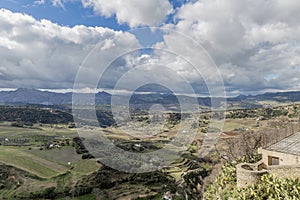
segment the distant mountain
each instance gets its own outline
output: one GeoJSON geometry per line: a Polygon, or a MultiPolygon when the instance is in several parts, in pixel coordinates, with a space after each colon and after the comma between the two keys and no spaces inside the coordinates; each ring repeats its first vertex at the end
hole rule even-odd
{"type": "Polygon", "coordinates": [[[258,101],[275,101],[284,103],[293,102],[299,102],[300,100],[300,91],[293,91],[291,92],[286,92],[268,93],[262,94],[254,96],[250,96],[247,98],[252,99],[254,99],[253,98],[258,101]]]}
{"type": "Polygon", "coordinates": [[[299,102],[300,100],[300,91],[292,91],[290,92],[281,92],[271,93],[267,93],[256,95],[247,95],[249,96],[244,95],[240,95],[236,97],[232,98],[228,98],[227,101],[235,101],[252,102],[271,101],[280,103],[284,103],[299,102]]]}
{"type": "MultiPolygon", "coordinates": [[[[72,93],[59,93],[29,89],[21,88],[14,91],[0,91],[0,104],[29,104],[52,105],[72,104],[72,93]]],[[[198,101],[199,105],[204,106],[211,106],[211,99],[208,97],[200,97],[196,99],[192,97],[181,95],[176,96],[172,94],[168,93],[157,93],[141,94],[133,94],[130,98],[130,104],[138,106],[144,108],[149,106],[146,105],[160,104],[167,105],[171,107],[178,106],[180,101],[186,104],[191,104],[198,101]]],[[[245,108],[261,107],[263,101],[270,101],[274,102],[283,103],[300,102],[300,91],[295,91],[293,92],[286,92],[268,93],[256,95],[240,95],[236,97],[227,98],[226,100],[228,104],[238,107],[245,108]]],[[[110,104],[111,102],[112,95],[108,93],[104,92],[100,92],[95,94],[95,103],[101,105],[106,104],[110,104]]],[[[79,96],[82,103],[89,102],[85,99],[91,98],[91,94],[79,93],[81,94],[76,94],[79,96]]],[[[225,102],[225,98],[214,98],[216,104],[220,106],[225,102]]],[[[122,102],[126,99],[124,95],[117,95],[118,102],[122,102]]]]}
{"type": "MultiPolygon", "coordinates": [[[[29,89],[20,88],[14,91],[0,91],[0,103],[5,104],[34,104],[51,105],[72,104],[72,93],[59,93],[29,89]]],[[[134,94],[130,99],[130,104],[134,105],[141,104],[151,104],[155,103],[162,104],[178,104],[178,101],[175,95],[169,94],[152,93],[150,94],[134,94]]],[[[112,95],[108,93],[102,91],[95,94],[95,103],[98,104],[110,104],[112,95]]],[[[94,96],[90,94],[78,93],[76,95],[82,104],[86,102],[90,102],[89,99],[94,98],[94,96]]],[[[115,95],[120,103],[124,99],[124,95],[115,95]]],[[[190,97],[186,97],[185,101],[190,100],[190,97]]]]}
{"type": "Polygon", "coordinates": [[[21,88],[14,91],[1,91],[0,94],[0,102],[4,104],[33,104],[52,105],[67,104],[71,103],[72,99],[72,93],[58,93],[43,91],[33,89],[29,89],[21,88]]]}

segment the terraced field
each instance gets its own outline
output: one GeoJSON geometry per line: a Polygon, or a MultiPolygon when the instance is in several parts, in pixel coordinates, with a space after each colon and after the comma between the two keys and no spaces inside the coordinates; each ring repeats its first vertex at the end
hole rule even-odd
{"type": "MultiPolygon", "coordinates": [[[[2,190],[1,198],[14,196],[12,191],[27,194],[26,191],[44,191],[52,187],[58,192],[65,189],[69,192],[73,190],[81,192],[82,197],[70,198],[71,199],[91,199],[98,194],[92,195],[85,195],[85,190],[90,189],[97,193],[97,190],[94,191],[95,184],[102,184],[101,181],[105,180],[107,174],[102,174],[102,170],[99,171],[103,166],[94,160],[82,160],[81,155],[77,154],[75,148],[70,144],[53,149],[45,149],[45,144],[49,141],[57,140],[61,142],[67,138],[71,140],[77,136],[75,129],[71,129],[64,125],[35,125],[30,128],[23,128],[13,127],[6,123],[0,124],[0,137],[10,140],[24,138],[30,138],[25,146],[0,146],[0,163],[4,163],[15,167],[38,177],[35,178],[23,178],[24,183],[17,188],[2,190]],[[85,179],[88,183],[88,188],[85,182],[76,187],[76,184],[83,178],[92,174],[96,173],[93,178],[99,178],[100,183],[93,183],[94,179],[85,179]],[[98,171],[100,175],[97,175],[98,171]]],[[[80,131],[98,135],[99,131],[103,131],[105,136],[113,141],[125,149],[142,145],[146,151],[163,147],[178,134],[179,126],[175,125],[166,130],[162,130],[156,134],[146,138],[139,138],[125,133],[119,129],[110,127],[105,129],[85,127],[79,129],[80,131]]],[[[106,189],[108,199],[133,199],[147,197],[157,197],[162,195],[162,190],[161,185],[158,186],[139,179],[132,178],[133,183],[129,181],[130,179],[128,174],[122,174],[112,178],[112,185],[106,189]]],[[[200,169],[204,172],[209,171],[211,166],[202,164],[198,157],[198,146],[195,142],[183,156],[179,158],[170,166],[162,170],[166,177],[172,177],[169,183],[174,184],[181,184],[186,174],[196,169],[200,169]]],[[[230,119],[225,122],[224,130],[232,130],[242,127],[254,127],[256,123],[255,119],[241,120],[230,119]]],[[[181,132],[187,132],[189,125],[187,122],[181,125],[181,132]]],[[[204,133],[197,132],[195,139],[200,140],[204,138],[204,133]]],[[[201,172],[197,172],[196,176],[201,176],[201,172]]],[[[82,134],[88,139],[89,135],[82,134]]],[[[195,184],[190,187],[195,188],[195,184]]],[[[164,159],[168,161],[169,157],[164,159]]],[[[103,195],[103,189],[100,195],[103,195]]],[[[191,184],[187,182],[184,184],[191,184]]],[[[113,172],[107,172],[108,174],[113,172]]]]}

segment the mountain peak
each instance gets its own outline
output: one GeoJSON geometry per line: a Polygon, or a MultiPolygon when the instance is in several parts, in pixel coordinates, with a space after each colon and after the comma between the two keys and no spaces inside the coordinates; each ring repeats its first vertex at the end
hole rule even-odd
{"type": "Polygon", "coordinates": [[[102,92],[98,92],[97,95],[104,96],[110,96],[112,95],[104,91],[100,91],[102,92]]]}

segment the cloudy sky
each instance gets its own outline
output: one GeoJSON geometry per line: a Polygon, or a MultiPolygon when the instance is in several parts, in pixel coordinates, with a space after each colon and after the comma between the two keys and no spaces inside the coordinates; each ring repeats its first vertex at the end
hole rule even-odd
{"type": "Polygon", "coordinates": [[[96,87],[120,90],[133,90],[150,83],[161,84],[173,91],[181,93],[190,93],[192,88],[196,93],[205,94],[209,92],[217,95],[225,90],[227,95],[252,94],[275,91],[300,90],[300,2],[296,0],[203,0],[196,1],[178,0],[70,0],[0,0],[0,88],[38,88],[49,89],[92,88],[96,87]]]}

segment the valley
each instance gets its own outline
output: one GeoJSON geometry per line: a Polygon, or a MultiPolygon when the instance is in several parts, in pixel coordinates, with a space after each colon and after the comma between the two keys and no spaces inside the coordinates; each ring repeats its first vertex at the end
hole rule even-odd
{"type": "MultiPolygon", "coordinates": [[[[286,126],[290,122],[297,121],[299,117],[299,105],[294,105],[281,106],[270,108],[242,109],[229,110],[222,114],[206,112],[175,117],[176,113],[168,112],[160,115],[167,120],[157,120],[164,123],[158,123],[156,127],[149,126],[154,116],[138,110],[133,114],[133,120],[122,125],[107,125],[103,127],[86,126],[76,127],[69,117],[67,109],[42,108],[29,106],[25,107],[0,107],[9,121],[2,120],[0,124],[0,162],[2,166],[0,191],[0,198],[5,199],[62,199],[66,197],[70,199],[138,199],[159,199],[165,194],[172,194],[174,199],[179,199],[183,196],[187,196],[192,199],[197,199],[201,197],[222,164],[226,159],[233,160],[241,158],[247,149],[239,149],[239,153],[232,152],[231,143],[244,135],[256,134],[271,127],[279,129],[286,126]],[[144,153],[154,152],[165,147],[176,137],[179,132],[189,137],[191,131],[196,133],[187,149],[180,151],[180,157],[176,158],[172,164],[154,172],[135,174],[117,171],[102,163],[98,156],[93,156],[93,150],[87,141],[96,141],[99,134],[112,141],[115,146],[129,152],[144,153]],[[204,157],[200,157],[199,153],[206,138],[211,134],[221,131],[220,138],[213,144],[216,148],[204,157]],[[37,113],[31,120],[22,121],[21,113],[37,113]],[[40,123],[41,119],[47,121],[58,114],[60,121],[55,120],[50,123],[40,123]],[[188,126],[196,118],[199,125],[188,126]],[[46,111],[50,113],[41,118],[37,117],[46,111]],[[17,121],[11,120],[10,116],[16,117],[17,121]],[[225,121],[219,116],[226,115],[225,121]],[[214,115],[220,117],[209,118],[214,115]]],[[[99,113],[107,112],[107,108],[100,107],[99,113]]],[[[251,149],[249,156],[255,156],[255,149],[251,149]]],[[[101,151],[105,155],[105,147],[101,151]]],[[[180,146],[174,145],[174,150],[180,146]]]]}

